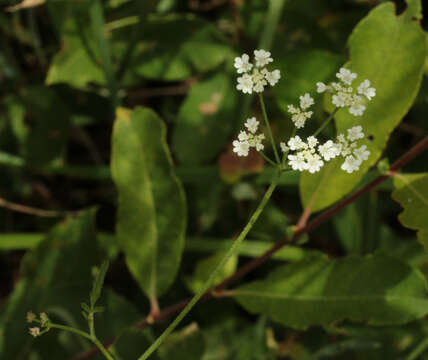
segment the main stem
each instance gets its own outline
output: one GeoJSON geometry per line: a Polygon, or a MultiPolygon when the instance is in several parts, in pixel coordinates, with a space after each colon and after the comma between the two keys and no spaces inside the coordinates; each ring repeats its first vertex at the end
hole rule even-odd
{"type": "Polygon", "coordinates": [[[263,198],[254,212],[249,221],[221,261],[210,275],[209,279],[205,282],[191,300],[168,327],[156,340],[137,360],[145,360],[158,348],[165,339],[178,325],[194,306],[207,290],[211,287],[214,280],[227,262],[235,253],[239,245],[245,238],[259,217],[266,205],[278,183],[280,175],[280,171],[278,170],[273,179],[263,198]]]}
{"type": "Polygon", "coordinates": [[[115,360],[112,356],[108,351],[97,338],[92,336],[89,334],[85,332],[75,328],[63,325],[50,323],[49,327],[71,332],[83,337],[89,340],[95,345],[96,345],[101,352],[105,357],[106,359],[111,360],[115,360]]]}
{"type": "Polygon", "coordinates": [[[265,106],[262,94],[260,93],[258,94],[262,110],[263,115],[267,129],[273,149],[276,161],[279,166],[281,163],[277,149],[276,144],[274,140],[270,125],[265,106]]]}

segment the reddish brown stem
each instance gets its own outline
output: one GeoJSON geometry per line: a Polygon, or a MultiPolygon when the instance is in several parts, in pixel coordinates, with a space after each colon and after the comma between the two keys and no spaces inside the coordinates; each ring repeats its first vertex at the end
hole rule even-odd
{"type": "MultiPolygon", "coordinates": [[[[337,203],[330,208],[326,210],[304,226],[300,228],[296,228],[296,232],[293,235],[292,239],[279,242],[259,257],[249,262],[243,266],[233,275],[208,291],[201,297],[200,302],[216,297],[216,293],[220,292],[235,281],[241,278],[254,269],[258,267],[270,258],[276,252],[285,246],[295,241],[302,235],[311,231],[326,221],[339,212],[348,205],[375,187],[382,182],[393,176],[395,172],[408,163],[419,154],[428,148],[428,135],[424,139],[419,142],[392,164],[389,170],[386,174],[379,176],[358,190],[350,196],[337,203]]],[[[155,317],[150,317],[139,322],[134,326],[141,329],[147,326],[161,321],[178,312],[184,308],[192,298],[188,298],[172,306],[166,308],[155,317]]],[[[90,350],[79,354],[70,360],[83,360],[99,352],[98,349],[94,348],[90,350]]],[[[115,342],[115,338],[104,344],[106,348],[115,342]]]]}

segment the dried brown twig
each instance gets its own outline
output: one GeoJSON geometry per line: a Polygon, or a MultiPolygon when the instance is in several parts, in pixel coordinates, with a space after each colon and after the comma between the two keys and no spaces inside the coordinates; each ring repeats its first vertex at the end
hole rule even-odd
{"type": "Polygon", "coordinates": [[[46,210],[32,207],[15,203],[4,199],[5,198],[0,198],[0,207],[3,207],[13,211],[41,217],[60,217],[72,215],[77,215],[81,212],[77,211],[57,210],[46,210]]]}

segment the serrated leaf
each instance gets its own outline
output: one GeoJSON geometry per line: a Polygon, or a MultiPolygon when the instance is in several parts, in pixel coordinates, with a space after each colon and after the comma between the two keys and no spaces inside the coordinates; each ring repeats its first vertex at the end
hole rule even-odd
{"type": "Polygon", "coordinates": [[[90,296],[90,305],[92,309],[93,309],[101,294],[102,289],[104,282],[105,276],[107,272],[109,266],[109,262],[108,261],[104,261],[98,271],[94,280],[93,285],[90,296]]]}
{"type": "Polygon", "coordinates": [[[129,270],[145,293],[152,299],[163,294],[174,280],[180,263],[183,249],[186,223],[186,207],[184,193],[180,182],[175,174],[170,154],[166,142],[166,129],[158,115],[148,108],[137,107],[133,112],[123,109],[118,110],[113,132],[111,169],[113,178],[119,191],[119,201],[116,227],[119,243],[124,253],[129,270]]]}
{"type": "Polygon", "coordinates": [[[224,148],[225,144],[233,129],[238,119],[236,115],[237,96],[237,92],[232,84],[233,79],[230,75],[223,73],[217,73],[192,86],[191,90],[180,108],[173,136],[173,145],[178,158],[182,163],[194,165],[203,163],[212,160],[219,151],[224,148]]]}
{"type": "Polygon", "coordinates": [[[418,239],[427,251],[428,249],[428,182],[428,173],[422,173],[418,174],[396,174],[394,178],[394,185],[396,189],[392,194],[392,198],[396,201],[400,203],[404,210],[398,217],[399,221],[405,226],[412,229],[417,230],[417,235],[418,239]]]}
{"type": "Polygon", "coordinates": [[[428,299],[425,280],[420,272],[395,258],[380,254],[363,257],[350,257],[337,260],[333,260],[323,257],[281,267],[272,272],[266,279],[248,284],[230,292],[241,305],[252,313],[263,314],[284,325],[298,329],[302,329],[312,325],[327,325],[333,322],[345,319],[368,322],[375,325],[403,324],[428,314],[428,299]]]}
{"type": "Polygon", "coordinates": [[[322,209],[338,200],[348,193],[359,183],[366,172],[379,159],[391,133],[407,112],[414,101],[420,85],[424,69],[424,64],[426,53],[426,44],[423,32],[419,23],[411,19],[420,16],[420,0],[409,0],[407,11],[396,17],[394,5],[389,2],[380,5],[370,12],[355,28],[349,39],[350,59],[349,68],[358,74],[358,78],[353,82],[369,79],[376,89],[376,97],[367,104],[367,109],[362,117],[356,117],[352,115],[345,109],[340,110],[335,117],[338,133],[345,133],[348,128],[358,124],[362,125],[365,134],[373,136],[373,140],[367,144],[371,153],[368,161],[364,161],[359,171],[351,174],[346,173],[339,168],[344,159],[336,159],[328,163],[319,173],[313,174],[304,173],[301,177],[300,190],[302,201],[305,207],[312,201],[312,210],[317,211],[322,209]]]}

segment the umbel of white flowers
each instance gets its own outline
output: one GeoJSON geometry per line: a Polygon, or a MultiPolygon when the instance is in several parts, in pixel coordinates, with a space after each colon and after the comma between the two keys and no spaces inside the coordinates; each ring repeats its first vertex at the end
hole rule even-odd
{"type": "Polygon", "coordinates": [[[253,91],[257,93],[263,92],[264,88],[268,83],[273,86],[280,80],[280,71],[278,70],[269,71],[264,66],[273,61],[270,52],[261,49],[259,50],[254,50],[255,64],[254,66],[249,60],[249,56],[245,53],[240,57],[236,57],[234,65],[238,74],[244,74],[240,77],[238,77],[237,89],[245,93],[252,94],[253,91]]]}
{"type": "MultiPolygon", "coordinates": [[[[288,161],[288,165],[294,170],[305,171],[312,173],[318,172],[326,162],[340,156],[345,159],[340,168],[348,173],[358,171],[363,161],[367,160],[370,154],[366,145],[361,143],[365,136],[363,132],[362,126],[355,126],[347,130],[347,135],[339,134],[334,141],[330,139],[321,144],[315,136],[310,136],[304,141],[297,135],[289,139],[287,143],[281,141],[280,146],[281,150],[288,161]]],[[[348,107],[349,113],[355,116],[363,115],[367,103],[376,95],[376,91],[367,79],[361,82],[355,91],[351,85],[353,81],[357,78],[357,74],[345,68],[341,68],[335,76],[340,80],[326,85],[320,81],[316,84],[318,93],[329,92],[332,96],[332,102],[337,108],[348,107]]],[[[237,89],[245,93],[262,92],[268,83],[273,86],[280,80],[280,70],[269,71],[262,67],[273,61],[270,52],[263,50],[254,50],[255,65],[249,62],[249,57],[246,53],[239,57],[235,58],[235,64],[238,74],[244,74],[238,80],[237,89]]],[[[257,134],[259,123],[253,116],[245,122],[246,131],[240,131],[237,140],[233,141],[233,151],[239,156],[248,156],[249,152],[252,147],[259,151],[265,149],[262,142],[265,138],[263,133],[257,134]]],[[[303,128],[307,120],[311,118],[313,112],[308,110],[315,103],[309,92],[299,97],[299,106],[289,105],[287,110],[291,115],[291,119],[297,130],[303,128]]]]}
{"type": "Polygon", "coordinates": [[[336,75],[340,82],[332,82],[327,85],[321,82],[317,82],[317,92],[319,93],[328,92],[332,94],[332,102],[337,108],[349,107],[349,113],[355,116],[362,116],[366,108],[367,102],[371,100],[376,94],[375,88],[369,86],[372,84],[366,79],[360,83],[356,91],[351,87],[353,80],[357,78],[357,74],[350,71],[350,70],[342,67],[336,75]]]}

